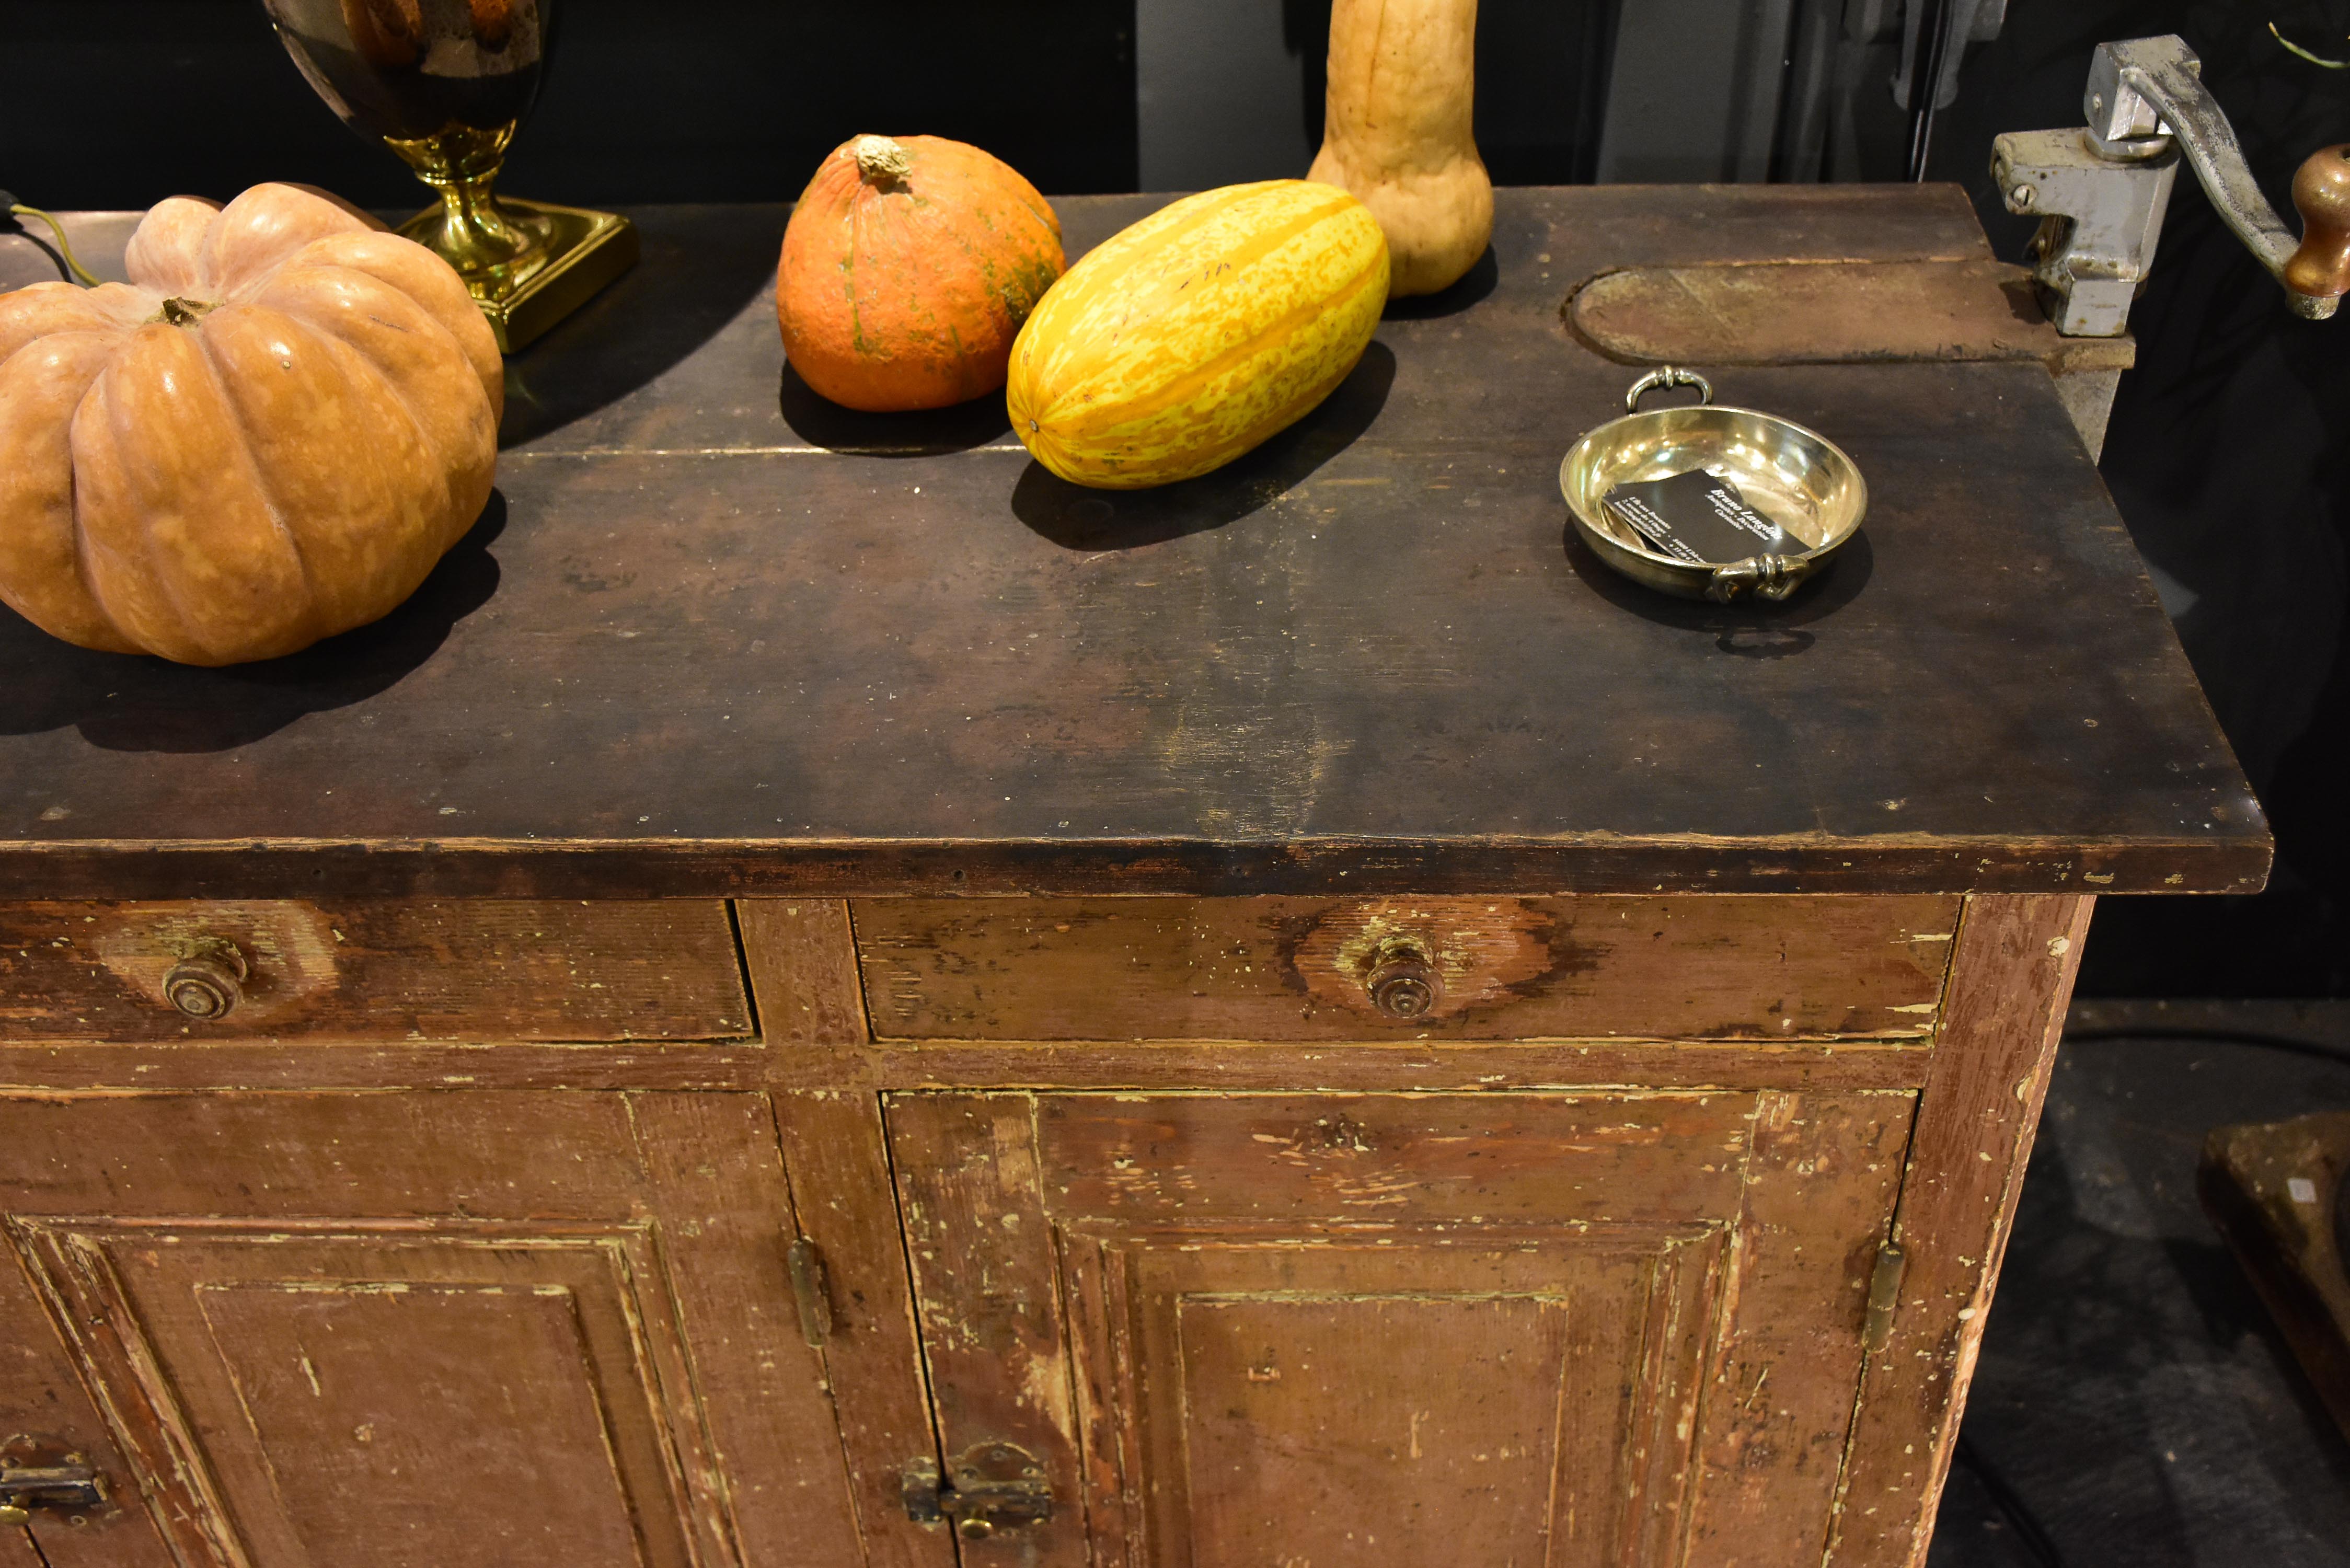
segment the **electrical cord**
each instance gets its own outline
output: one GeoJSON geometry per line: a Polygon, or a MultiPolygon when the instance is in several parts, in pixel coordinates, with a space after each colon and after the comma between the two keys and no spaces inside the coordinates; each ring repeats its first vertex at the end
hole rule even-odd
{"type": "Polygon", "coordinates": [[[2060,1550],[2030,1507],[1999,1470],[1986,1459],[1962,1429],[1957,1442],[1954,1459],[1975,1478],[2012,1530],[2026,1552],[2040,1568],[2066,1568],[2060,1550]]]}
{"type": "MultiPolygon", "coordinates": [[[[0,190],[0,208],[13,220],[29,216],[39,220],[48,227],[55,238],[56,254],[66,273],[68,281],[77,282],[85,286],[95,287],[100,281],[82,266],[74,254],[61,223],[51,213],[16,202],[12,192],[0,190]]],[[[21,225],[13,222],[8,226],[21,229],[21,225]]]]}
{"type": "Polygon", "coordinates": [[[2066,1044],[2137,1041],[2246,1045],[2306,1056],[2341,1065],[2350,1066],[2350,1047],[2275,1033],[2178,1026],[2116,1027],[2065,1031],[2063,1038],[2066,1044]]]}

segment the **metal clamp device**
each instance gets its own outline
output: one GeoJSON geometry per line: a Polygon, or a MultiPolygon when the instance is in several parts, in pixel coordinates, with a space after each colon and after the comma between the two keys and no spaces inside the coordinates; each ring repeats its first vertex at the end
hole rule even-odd
{"type": "Polygon", "coordinates": [[[2009,211],[2043,219],[2030,253],[2047,316],[2066,337],[2116,337],[2126,331],[2128,308],[2148,273],[2181,153],[2226,223],[2283,286],[2294,312],[2314,320],[2330,317],[2350,285],[2350,144],[2323,149],[2304,161],[2292,190],[2305,232],[2297,241],[2260,192],[2227,116],[2199,79],[2199,60],[2177,35],[2101,44],[2095,51],[2085,95],[2085,129],[2015,132],[1995,138],[1991,170],[2009,211]]]}

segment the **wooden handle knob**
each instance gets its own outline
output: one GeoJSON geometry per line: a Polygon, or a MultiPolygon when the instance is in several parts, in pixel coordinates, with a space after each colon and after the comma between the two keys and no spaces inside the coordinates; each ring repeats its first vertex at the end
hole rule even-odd
{"type": "Polygon", "coordinates": [[[1441,980],[1424,948],[1409,940],[1392,940],[1382,945],[1378,958],[1366,982],[1371,1002],[1382,1012],[1393,1018],[1407,1020],[1423,1017],[1435,1008],[1441,996],[1441,980]]]}
{"type": "Polygon", "coordinates": [[[249,966],[234,942],[208,937],[195,943],[164,977],[164,993],[175,1007],[191,1018],[209,1022],[224,1017],[242,999],[242,984],[249,976],[249,966]]]}
{"type": "Polygon", "coordinates": [[[2350,143],[2322,149],[2303,163],[2292,185],[2292,197],[2303,221],[2304,238],[2285,265],[2282,282],[2293,294],[2328,300],[2350,291],[2350,143]]]}

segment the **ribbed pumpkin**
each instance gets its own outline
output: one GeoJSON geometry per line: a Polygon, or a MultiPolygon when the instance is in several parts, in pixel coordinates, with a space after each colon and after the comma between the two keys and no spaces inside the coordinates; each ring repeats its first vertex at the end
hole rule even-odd
{"type": "Polygon", "coordinates": [[[1140,488],[1191,478],[1233,460],[1306,414],[1339,385],[1367,349],[1387,298],[1390,265],[1380,226],[1361,202],[1340,188],[1293,179],[1225,187],[1183,199],[1115,235],[1074,265],[1031,316],[1014,349],[1006,401],[1015,431],[1039,462],[1065,479],[1098,488],[1140,488]]]}
{"type": "Polygon", "coordinates": [[[490,330],[457,275],[442,258],[331,200],[296,187],[264,183],[227,205],[172,197],[147,213],[128,244],[129,285],[40,284],[0,296],[0,599],[53,635],[92,649],[151,652],[185,664],[221,665],[282,655],[384,616],[408,597],[479,515],[494,482],[504,368],[490,330]]]}
{"type": "Polygon", "coordinates": [[[1002,387],[1012,343],[1036,302],[1061,274],[1064,263],[1058,220],[1045,199],[1017,171],[978,148],[942,138],[864,136],[845,142],[825,160],[801,197],[787,225],[777,275],[777,315],[788,360],[805,381],[824,397],[858,410],[883,411],[945,407],[1002,387]]]}

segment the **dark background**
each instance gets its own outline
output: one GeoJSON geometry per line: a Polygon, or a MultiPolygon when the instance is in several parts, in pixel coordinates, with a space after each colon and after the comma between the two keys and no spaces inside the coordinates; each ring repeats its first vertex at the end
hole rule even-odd
{"type": "MultiPolygon", "coordinates": [[[[2150,282],[2132,314],[2138,367],[2122,378],[2100,468],[2170,607],[2178,634],[2275,830],[2279,854],[2270,888],[2251,898],[2101,899],[2081,981],[2085,995],[2342,996],[2350,985],[2350,318],[2313,324],[2291,316],[2263,270],[2220,223],[2190,175],[2181,170],[2150,282]]],[[[2033,225],[2002,212],[1982,163],[1997,131],[2078,122],[2087,56],[2100,39],[2178,32],[2203,60],[2203,79],[2227,110],[2271,199],[2294,225],[2286,188],[2301,160],[2319,147],[2350,140],[2350,71],[2328,71],[2290,56],[2269,33],[2268,21],[2317,54],[2350,57],[2350,5],[2151,0],[2016,0],[2002,34],[1969,62],[1961,98],[1939,130],[1935,175],[1966,181],[2000,254],[2017,260],[2033,225]]]]}
{"type": "MultiPolygon", "coordinates": [[[[1050,193],[1134,190],[1144,169],[1197,172],[1191,182],[1297,172],[1318,136],[1327,0],[564,0],[551,82],[509,165],[508,186],[543,199],[584,203],[791,199],[826,151],[858,131],[942,134],[989,147],[1050,193]],[[1141,120],[1155,81],[1238,79],[1245,69],[1273,72],[1296,118],[1244,143],[1213,104],[1141,120]],[[1163,63],[1189,51],[1190,77],[1163,63]],[[1139,36],[1160,50],[1138,63],[1139,36]]],[[[2122,382],[2102,464],[2213,704],[2275,826],[2280,852],[2272,887],[2255,898],[2104,900],[2081,983],[2085,994],[2320,996],[2350,994],[2350,322],[2302,323],[2181,173],[2153,279],[2133,317],[2140,363],[2122,382]]],[[[131,209],[179,192],[226,196],[263,178],[310,182],[380,208],[422,204],[402,165],[336,124],[275,43],[258,0],[0,0],[0,182],[36,206],[131,209]]],[[[1750,131],[1691,149],[1710,106],[1780,88],[1794,27],[1815,12],[1841,30],[1826,150],[1794,156],[1783,111],[1764,173],[1898,178],[1906,124],[1886,85],[1899,46],[1880,41],[1899,0],[1483,0],[1479,42],[1478,140],[1499,182],[1569,182],[1607,176],[1734,177],[1750,131]]],[[[1958,101],[1937,121],[1931,176],[1966,183],[2002,255],[2017,258],[2031,226],[2001,212],[1984,170],[1994,133],[2077,123],[2088,56],[2098,40],[2176,31],[2187,38],[2280,209],[2294,166],[2315,147],[2350,139],[2350,77],[2292,57],[2268,25],[2319,53],[2350,57],[2350,0],[2012,0],[1999,36],[1969,54],[1958,101]]]]}

